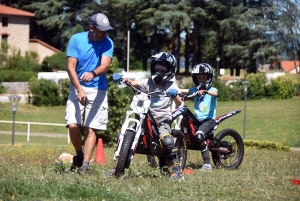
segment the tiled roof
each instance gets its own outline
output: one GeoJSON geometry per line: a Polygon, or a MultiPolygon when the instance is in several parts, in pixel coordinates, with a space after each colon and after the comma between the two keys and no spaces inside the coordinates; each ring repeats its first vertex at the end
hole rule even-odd
{"type": "Polygon", "coordinates": [[[298,67],[299,65],[299,61],[297,61],[293,62],[295,61],[281,61],[281,65],[283,69],[287,72],[289,72],[294,69],[295,69],[295,62],[296,62],[296,66],[298,67]]]}
{"type": "Polygon", "coordinates": [[[33,17],[36,15],[33,13],[22,10],[7,6],[0,4],[0,14],[5,15],[11,15],[22,16],[33,17]]]}
{"type": "Polygon", "coordinates": [[[52,46],[38,39],[30,39],[29,42],[33,42],[38,43],[57,53],[61,51],[52,46]]]}

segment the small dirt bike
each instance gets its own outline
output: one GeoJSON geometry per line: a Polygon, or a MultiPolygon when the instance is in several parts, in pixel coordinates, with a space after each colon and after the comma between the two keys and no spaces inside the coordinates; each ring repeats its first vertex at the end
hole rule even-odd
{"type": "MultiPolygon", "coordinates": [[[[157,92],[145,93],[136,88],[129,83],[124,80],[121,75],[117,74],[113,74],[113,82],[129,86],[134,90],[135,94],[130,105],[130,109],[126,111],[126,116],[120,132],[117,137],[117,145],[116,149],[114,153],[114,160],[117,160],[117,163],[115,173],[116,176],[122,176],[125,172],[125,168],[129,168],[132,161],[135,153],[154,156],[159,156],[165,158],[167,158],[165,150],[161,145],[159,141],[159,133],[154,119],[153,118],[149,109],[151,101],[150,102],[150,97],[154,95],[166,96],[166,92],[157,92]]],[[[186,139],[183,133],[179,130],[174,130],[171,134],[174,139],[178,157],[181,168],[184,169],[186,161],[187,154],[186,143],[186,139]]]]}
{"type": "MultiPolygon", "coordinates": [[[[212,159],[214,164],[216,168],[222,167],[226,169],[234,169],[239,167],[243,160],[244,154],[244,145],[243,140],[238,132],[234,130],[229,128],[222,130],[214,137],[214,133],[220,123],[226,119],[235,115],[241,112],[241,110],[235,110],[219,116],[214,119],[215,123],[214,127],[208,134],[206,138],[206,142],[211,153],[212,159]]],[[[176,130],[180,130],[184,133],[187,140],[187,150],[200,150],[196,142],[196,133],[201,123],[199,122],[187,106],[181,106],[172,112],[172,116],[173,124],[176,130]]],[[[153,156],[147,156],[149,164],[153,167],[157,167],[157,162],[153,156]]],[[[183,102],[186,100],[195,96],[202,96],[197,92],[189,95],[182,95],[183,102]]]]}

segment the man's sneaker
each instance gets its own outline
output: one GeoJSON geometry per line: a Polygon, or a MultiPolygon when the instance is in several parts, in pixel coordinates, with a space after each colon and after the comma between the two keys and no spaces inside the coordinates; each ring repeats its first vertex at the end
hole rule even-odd
{"type": "Polygon", "coordinates": [[[183,173],[182,170],[178,170],[180,171],[173,171],[172,175],[171,176],[172,180],[179,181],[184,179],[183,173]]]}
{"type": "Polygon", "coordinates": [[[209,164],[204,164],[201,168],[200,170],[212,170],[212,166],[209,164]]]}
{"type": "Polygon", "coordinates": [[[90,167],[83,166],[79,168],[78,171],[79,174],[86,175],[93,173],[92,172],[90,168],[90,167]]]}
{"type": "Polygon", "coordinates": [[[71,166],[70,171],[75,172],[76,169],[80,168],[83,164],[83,155],[82,157],[74,156],[73,158],[73,162],[71,166]]]}

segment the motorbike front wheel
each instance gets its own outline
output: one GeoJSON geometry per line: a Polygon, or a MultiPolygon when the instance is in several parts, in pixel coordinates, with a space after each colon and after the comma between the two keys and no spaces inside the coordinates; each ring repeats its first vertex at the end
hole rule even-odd
{"type": "Polygon", "coordinates": [[[121,146],[120,153],[117,164],[115,172],[115,175],[118,177],[124,175],[125,171],[125,167],[128,168],[130,164],[129,158],[128,155],[130,152],[130,150],[135,134],[133,131],[127,131],[125,135],[124,136],[123,142],[121,146]]]}
{"type": "Polygon", "coordinates": [[[209,147],[211,152],[212,152],[212,159],[214,164],[216,168],[218,168],[222,167],[226,169],[235,169],[239,167],[243,160],[244,154],[244,145],[243,140],[238,132],[232,129],[224,129],[219,132],[215,138],[211,143],[209,147]]]}
{"type": "MultiPolygon", "coordinates": [[[[175,146],[178,150],[177,149],[177,154],[179,161],[179,165],[180,165],[182,170],[185,168],[187,156],[187,143],[186,139],[184,135],[181,131],[177,130],[173,130],[172,134],[173,138],[174,136],[175,146]]],[[[158,162],[156,161],[156,157],[152,155],[147,155],[147,159],[148,163],[150,166],[155,168],[158,167],[158,162]]],[[[161,157],[160,159],[160,163],[165,164],[169,164],[168,160],[167,162],[167,157],[161,157]]]]}

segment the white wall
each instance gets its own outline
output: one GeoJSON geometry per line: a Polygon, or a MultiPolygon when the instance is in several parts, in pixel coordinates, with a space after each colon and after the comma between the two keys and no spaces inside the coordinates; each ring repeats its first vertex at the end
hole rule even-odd
{"type": "Polygon", "coordinates": [[[42,72],[38,73],[38,79],[42,79],[49,80],[56,82],[58,84],[60,79],[69,79],[69,77],[67,71],[60,71],[56,72],[42,72]]]}

